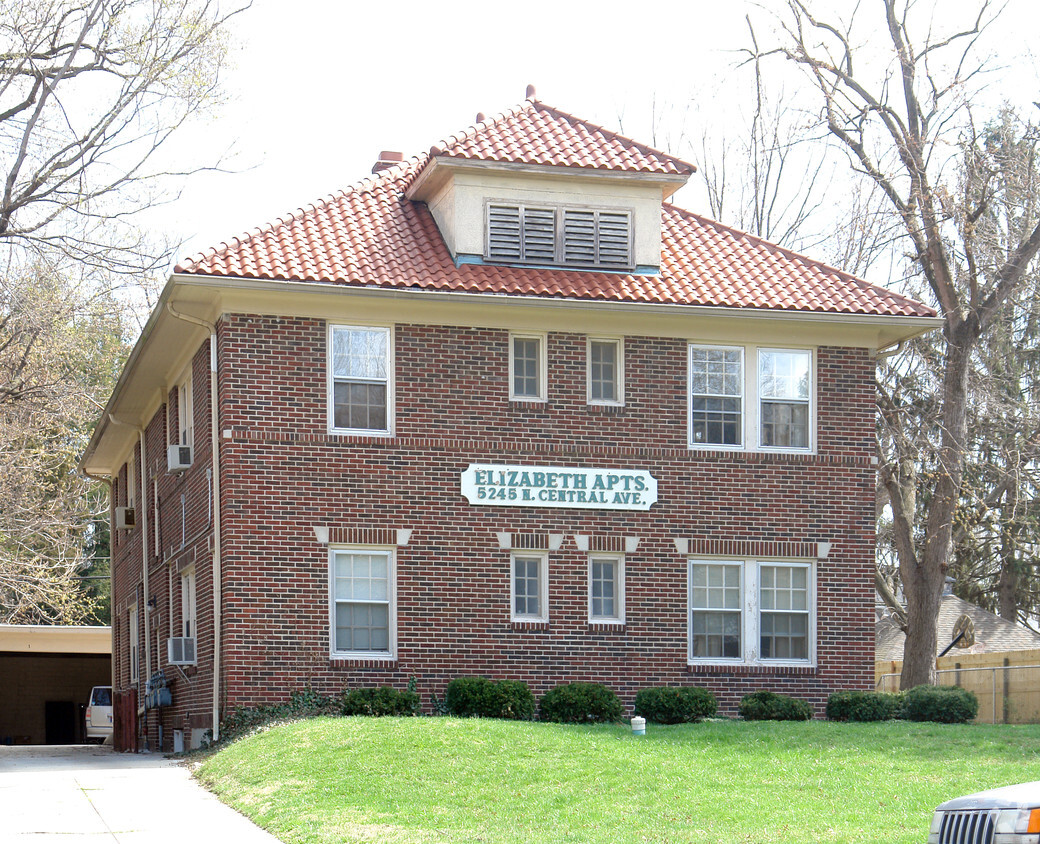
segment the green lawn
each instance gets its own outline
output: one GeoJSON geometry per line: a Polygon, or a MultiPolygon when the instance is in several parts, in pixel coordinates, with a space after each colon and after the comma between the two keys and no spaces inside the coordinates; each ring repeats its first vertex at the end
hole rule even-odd
{"type": "Polygon", "coordinates": [[[285,842],[804,842],[870,842],[874,844],[923,844],[933,807],[944,799],[984,788],[1040,778],[1040,726],[998,727],[984,725],[787,723],[723,721],[672,727],[649,725],[646,737],[634,737],[625,726],[587,727],[455,718],[378,719],[322,718],[281,726],[237,742],[204,761],[197,775],[206,786],[285,842]]]}

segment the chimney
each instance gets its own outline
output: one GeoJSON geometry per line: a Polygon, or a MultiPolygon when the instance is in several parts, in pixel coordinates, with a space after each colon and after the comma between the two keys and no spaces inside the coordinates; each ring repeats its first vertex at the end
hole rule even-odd
{"type": "Polygon", "coordinates": [[[378,159],[372,168],[371,172],[375,174],[394,166],[403,161],[403,153],[395,151],[380,151],[378,159]]]}

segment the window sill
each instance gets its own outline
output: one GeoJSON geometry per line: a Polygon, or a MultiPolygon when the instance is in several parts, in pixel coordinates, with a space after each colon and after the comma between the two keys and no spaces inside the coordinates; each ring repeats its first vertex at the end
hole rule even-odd
{"type": "Polygon", "coordinates": [[[818,452],[813,449],[784,449],[760,447],[756,448],[721,444],[699,443],[688,443],[687,447],[690,452],[697,453],[723,453],[747,455],[751,456],[764,455],[810,457],[817,456],[818,452]]]}
{"type": "Polygon", "coordinates": [[[377,654],[331,654],[330,659],[330,667],[346,667],[357,668],[372,667],[383,668],[394,665],[398,660],[397,655],[377,654]]]}
{"type": "Polygon", "coordinates": [[[687,663],[687,673],[701,675],[770,675],[809,676],[817,674],[817,665],[806,663],[802,664],[784,663],[773,664],[759,663],[696,663],[687,663]]]}
{"type": "Polygon", "coordinates": [[[346,429],[330,428],[328,433],[333,436],[369,437],[386,439],[395,436],[393,431],[366,429],[346,429]]]}
{"type": "Polygon", "coordinates": [[[625,404],[617,404],[595,403],[590,402],[586,406],[587,413],[595,415],[623,415],[625,408],[625,404]]]}
{"type": "Polygon", "coordinates": [[[592,620],[587,623],[587,632],[592,633],[598,633],[611,634],[609,633],[621,634],[626,632],[626,625],[624,621],[592,620]]]}
{"type": "Polygon", "coordinates": [[[531,631],[545,631],[549,630],[549,621],[546,619],[511,619],[510,625],[513,630],[518,632],[531,631]]]}

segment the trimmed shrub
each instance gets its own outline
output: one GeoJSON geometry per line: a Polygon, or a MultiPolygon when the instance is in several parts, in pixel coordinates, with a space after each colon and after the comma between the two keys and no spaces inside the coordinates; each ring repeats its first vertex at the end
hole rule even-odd
{"type": "Polygon", "coordinates": [[[341,700],[341,711],[344,716],[360,715],[365,716],[414,716],[420,714],[420,703],[418,694],[413,690],[400,691],[388,686],[382,686],[377,688],[361,688],[344,691],[341,700]]]}
{"type": "Polygon", "coordinates": [[[620,700],[614,692],[601,684],[596,683],[577,682],[554,687],[541,698],[541,720],[562,723],[620,722],[624,710],[620,700]]]}
{"type": "Polygon", "coordinates": [[[928,721],[946,723],[964,723],[975,718],[978,713],[978,700],[973,692],[954,686],[942,686],[920,685],[905,692],[904,717],[909,721],[928,721]]]}
{"type": "Polygon", "coordinates": [[[657,724],[672,724],[696,722],[715,715],[717,708],[717,701],[714,694],[708,689],[689,687],[653,687],[640,690],[636,695],[634,709],[635,714],[657,724]]]}
{"type": "Polygon", "coordinates": [[[888,720],[898,717],[901,713],[904,698],[900,694],[860,691],[833,692],[828,698],[826,709],[826,716],[829,720],[838,721],[871,722],[888,720]]]}
{"type": "Polygon", "coordinates": [[[445,695],[444,706],[447,713],[461,717],[480,717],[519,720],[532,720],[534,716],[534,697],[526,683],[519,681],[492,681],[483,677],[458,677],[448,684],[445,695]]]}
{"type": "Polygon", "coordinates": [[[802,721],[811,719],[812,715],[811,707],[806,701],[764,690],[743,696],[739,704],[739,713],[746,720],[802,721]]]}

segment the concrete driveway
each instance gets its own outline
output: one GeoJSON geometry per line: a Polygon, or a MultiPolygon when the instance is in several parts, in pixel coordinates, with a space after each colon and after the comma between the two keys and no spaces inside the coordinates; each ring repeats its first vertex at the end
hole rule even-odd
{"type": "Polygon", "coordinates": [[[223,804],[193,781],[186,767],[154,754],[114,754],[110,749],[94,746],[0,747],[0,843],[5,844],[106,842],[164,844],[207,844],[211,842],[242,844],[278,844],[278,840],[223,804]]]}

